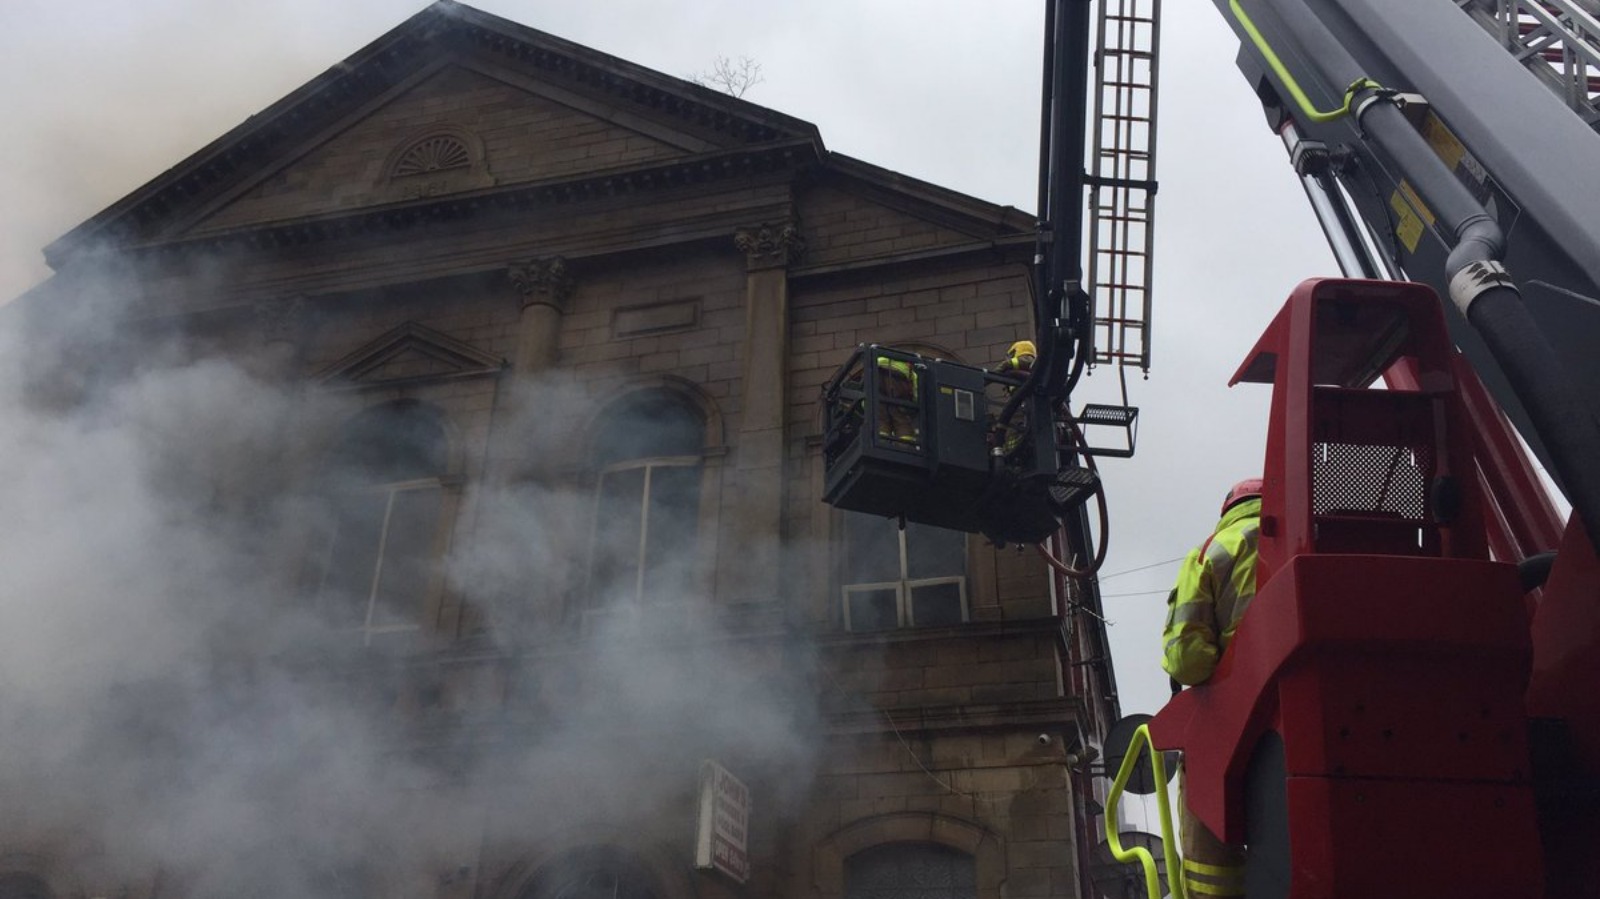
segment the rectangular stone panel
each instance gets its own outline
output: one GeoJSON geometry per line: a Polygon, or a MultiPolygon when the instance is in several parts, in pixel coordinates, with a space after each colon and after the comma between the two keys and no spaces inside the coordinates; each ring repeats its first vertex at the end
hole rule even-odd
{"type": "Polygon", "coordinates": [[[612,322],[612,339],[618,339],[683,330],[695,327],[699,319],[699,298],[692,298],[653,304],[618,308],[614,312],[612,322]]]}

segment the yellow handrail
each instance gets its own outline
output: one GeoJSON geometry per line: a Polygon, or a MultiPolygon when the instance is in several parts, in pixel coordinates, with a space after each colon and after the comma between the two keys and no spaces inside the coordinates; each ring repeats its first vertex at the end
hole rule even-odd
{"type": "Polygon", "coordinates": [[[1358,91],[1369,88],[1382,90],[1382,85],[1369,78],[1359,78],[1350,84],[1344,93],[1343,104],[1337,109],[1324,111],[1316,109],[1293,76],[1243,9],[1240,0],[1230,0],[1230,10],[1269,66],[1286,88],[1304,116],[1311,122],[1324,123],[1335,120],[1349,113],[1354,96],[1358,91]]]}
{"type": "Polygon", "coordinates": [[[1171,896],[1175,899],[1187,899],[1182,866],[1178,856],[1166,786],[1167,778],[1163,754],[1154,750],[1145,724],[1135,730],[1107,798],[1104,815],[1107,844],[1115,860],[1126,863],[1138,862],[1142,867],[1149,899],[1162,899],[1155,862],[1149,851],[1142,847],[1123,848],[1119,838],[1117,808],[1126,785],[1133,773],[1141,751],[1149,750],[1159,807],[1163,850],[1171,896]]]}

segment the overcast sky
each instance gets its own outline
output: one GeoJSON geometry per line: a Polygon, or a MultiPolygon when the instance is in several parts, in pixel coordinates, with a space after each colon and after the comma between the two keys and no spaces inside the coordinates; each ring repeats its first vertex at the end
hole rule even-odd
{"type": "MultiPolygon", "coordinates": [[[[1263,386],[1226,390],[1226,380],[1292,287],[1302,278],[1337,274],[1282,152],[1233,62],[1238,46],[1210,2],[1167,2],[1163,24],[1153,370],[1149,381],[1131,380],[1142,424],[1136,458],[1104,464],[1111,505],[1111,546],[1103,584],[1124,711],[1155,711],[1167,696],[1158,661],[1164,598],[1182,554],[1209,532],[1228,484],[1260,472],[1267,394],[1263,386]]],[[[0,145],[0,297],[12,297],[45,277],[40,248],[425,7],[419,0],[284,0],[251,4],[213,0],[5,0],[0,5],[0,63],[8,136],[0,145]]],[[[821,0],[787,4],[734,0],[478,0],[483,10],[673,75],[705,70],[718,55],[759,59],[764,79],[745,98],[818,125],[829,149],[987,200],[1031,210],[1035,193],[1042,0],[821,0]]],[[[1117,403],[1112,372],[1100,371],[1076,399],[1117,403]]]]}

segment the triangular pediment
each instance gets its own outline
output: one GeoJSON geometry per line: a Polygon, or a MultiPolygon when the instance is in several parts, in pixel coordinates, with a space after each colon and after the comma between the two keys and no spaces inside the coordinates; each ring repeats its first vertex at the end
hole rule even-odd
{"type": "Polygon", "coordinates": [[[798,142],[822,148],[814,125],[447,0],[439,0],[376,41],[70,232],[45,250],[47,259],[58,270],[76,252],[94,246],[145,246],[198,236],[238,233],[286,222],[324,223],[332,216],[411,205],[439,197],[498,196],[527,186],[579,179],[596,172],[621,172],[798,142]]]}
{"type": "Polygon", "coordinates": [[[453,60],[419,75],[383,103],[296,158],[288,160],[237,196],[226,197],[182,232],[194,236],[389,205],[657,164],[716,149],[704,139],[637,121],[631,127],[610,121],[616,110],[539,90],[539,85],[513,73],[453,60]]]}
{"type": "Polygon", "coordinates": [[[925,256],[953,249],[1033,240],[1034,218],[1012,207],[1001,207],[845,156],[832,154],[826,167],[804,195],[799,211],[807,266],[823,268],[849,264],[866,259],[925,256]]]}
{"type": "Polygon", "coordinates": [[[505,360],[415,322],[408,322],[382,335],[330,365],[315,377],[318,382],[331,389],[356,389],[400,386],[408,383],[496,375],[506,367],[505,360]]]}

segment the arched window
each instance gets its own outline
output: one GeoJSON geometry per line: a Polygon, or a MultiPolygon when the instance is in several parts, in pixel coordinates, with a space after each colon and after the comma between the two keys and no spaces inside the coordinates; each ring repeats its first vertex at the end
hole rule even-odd
{"type": "Polygon", "coordinates": [[[845,866],[845,899],[977,899],[976,866],[973,857],[963,852],[936,843],[892,843],[865,850],[849,858],[845,866]]]}
{"type": "Polygon", "coordinates": [[[442,424],[432,412],[414,402],[400,402],[372,408],[348,422],[336,445],[326,473],[333,523],[320,590],[322,609],[336,627],[360,630],[366,643],[381,633],[415,630],[435,582],[444,526],[444,487],[448,464],[448,440],[442,424]]]}
{"type": "Polygon", "coordinates": [[[31,874],[20,872],[0,872],[0,899],[52,899],[52,893],[48,885],[40,878],[31,874]]]}
{"type": "Polygon", "coordinates": [[[691,582],[699,514],[699,500],[705,426],[704,414],[684,397],[665,389],[636,392],[605,408],[595,425],[590,452],[596,471],[595,521],[589,567],[588,606],[591,610],[652,603],[681,601],[691,582]]]}
{"type": "Polygon", "coordinates": [[[518,895],[518,899],[657,899],[659,893],[648,871],[621,851],[611,847],[590,847],[572,852],[539,870],[526,888],[518,895]]]}

